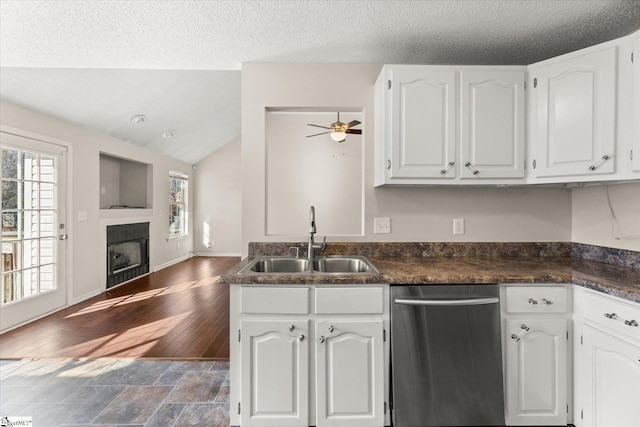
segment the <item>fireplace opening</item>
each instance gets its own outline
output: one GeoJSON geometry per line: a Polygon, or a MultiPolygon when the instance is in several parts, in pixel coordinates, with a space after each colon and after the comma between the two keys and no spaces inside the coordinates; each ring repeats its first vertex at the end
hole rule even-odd
{"type": "Polygon", "coordinates": [[[107,288],[112,287],[145,274],[149,272],[149,222],[141,223],[117,225],[107,227],[107,288]]]}

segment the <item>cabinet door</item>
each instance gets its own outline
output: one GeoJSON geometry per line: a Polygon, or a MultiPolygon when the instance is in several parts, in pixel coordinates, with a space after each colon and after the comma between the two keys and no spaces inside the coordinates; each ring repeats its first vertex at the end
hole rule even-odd
{"type": "Polygon", "coordinates": [[[507,425],[567,425],[567,324],[565,319],[529,319],[506,319],[505,339],[506,351],[506,379],[507,425]]]}
{"type": "Polygon", "coordinates": [[[455,178],[455,169],[448,164],[455,161],[456,91],[456,71],[433,71],[398,69],[391,72],[391,141],[390,178],[455,178]]]}
{"type": "Polygon", "coordinates": [[[524,178],[524,86],[525,76],[523,71],[462,71],[460,75],[461,107],[460,127],[461,149],[461,161],[460,178],[524,178]]]}
{"type": "Polygon", "coordinates": [[[316,426],[372,427],[384,425],[384,406],[383,321],[320,321],[316,322],[317,374],[316,382],[317,386],[316,400],[317,406],[316,426]]]}
{"type": "Polygon", "coordinates": [[[640,116],[640,31],[633,36],[633,81],[632,85],[633,95],[633,115],[634,119],[632,120],[633,126],[632,163],[632,170],[636,172],[640,172],[640,119],[638,119],[640,116]]]}
{"type": "Polygon", "coordinates": [[[615,172],[616,85],[617,47],[611,47],[602,50],[546,65],[534,70],[534,83],[537,99],[537,134],[535,162],[535,175],[539,177],[608,174],[615,172]]]}
{"type": "Polygon", "coordinates": [[[640,426],[640,348],[586,325],[583,334],[583,368],[587,371],[581,373],[586,381],[584,393],[583,410],[584,426],[603,427],[635,427],[640,426]]]}
{"type": "Polygon", "coordinates": [[[241,400],[243,404],[241,411],[242,426],[297,426],[308,425],[309,409],[308,382],[308,321],[272,321],[242,320],[242,359],[241,400]]]}

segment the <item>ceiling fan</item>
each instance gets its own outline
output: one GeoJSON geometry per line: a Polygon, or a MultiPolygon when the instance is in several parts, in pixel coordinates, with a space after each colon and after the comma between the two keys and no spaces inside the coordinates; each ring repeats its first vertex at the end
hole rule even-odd
{"type": "Polygon", "coordinates": [[[308,124],[308,126],[318,127],[325,129],[329,129],[328,131],[311,135],[305,136],[308,138],[326,134],[330,134],[330,137],[335,141],[340,143],[345,141],[347,134],[361,134],[363,130],[359,129],[351,129],[354,127],[362,123],[358,120],[354,120],[348,123],[344,123],[340,121],[339,112],[337,114],[337,121],[333,123],[329,127],[313,124],[308,124]]]}

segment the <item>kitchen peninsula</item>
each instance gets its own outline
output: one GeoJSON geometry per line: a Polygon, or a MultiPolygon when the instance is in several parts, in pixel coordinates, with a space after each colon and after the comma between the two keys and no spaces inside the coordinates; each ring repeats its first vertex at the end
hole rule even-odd
{"type": "MultiPolygon", "coordinates": [[[[260,394],[258,379],[267,382],[266,374],[246,371],[258,367],[255,350],[270,339],[273,346],[278,335],[288,343],[286,353],[296,360],[279,358],[306,375],[282,400],[302,405],[292,407],[299,421],[318,426],[340,425],[348,416],[330,413],[327,399],[337,396],[352,396],[339,409],[365,408],[358,413],[363,426],[391,425],[390,353],[387,335],[391,328],[389,287],[406,285],[475,284],[500,284],[503,360],[505,380],[505,417],[507,425],[558,425],[577,422],[576,417],[583,417],[583,425],[606,425],[592,420],[596,413],[612,422],[636,421],[640,415],[634,406],[622,406],[626,396],[638,396],[640,369],[635,365],[640,357],[640,335],[637,323],[640,318],[640,253],[572,243],[405,243],[395,242],[329,243],[321,255],[364,255],[379,270],[379,274],[238,274],[254,257],[266,255],[290,255],[290,247],[299,247],[302,256],[304,243],[249,243],[249,257],[223,275],[222,281],[231,284],[231,337],[238,336],[238,343],[231,342],[231,368],[239,386],[232,387],[231,401],[238,414],[232,413],[232,425],[248,426],[269,413],[265,394],[260,394]],[[371,403],[359,405],[357,388],[342,387],[327,394],[327,380],[341,377],[332,368],[341,364],[356,371],[361,365],[378,373],[371,379],[361,375],[357,382],[371,403]],[[363,348],[372,348],[370,353],[353,363],[362,352],[345,353],[327,366],[326,353],[337,358],[339,345],[323,350],[325,342],[358,337],[363,348]],[[617,379],[615,385],[598,382],[594,375],[605,371],[617,379]],[[245,296],[253,293],[260,299],[250,308],[245,296]],[[255,334],[248,327],[252,321],[265,327],[255,334]],[[367,330],[347,330],[354,323],[369,325],[367,330]],[[539,401],[539,395],[554,396],[548,401],[539,401]],[[261,406],[253,400],[254,396],[262,396],[261,406]],[[625,347],[616,346],[619,339],[625,339],[625,347]],[[545,358],[531,357],[535,354],[547,354],[545,358]],[[256,337],[261,343],[248,344],[256,337]],[[517,331],[510,329],[515,322],[518,326],[517,331]]],[[[282,397],[270,391],[271,404],[282,397]]],[[[293,374],[284,384],[301,380],[293,374]]],[[[328,381],[334,387],[342,385],[328,381]]]]}

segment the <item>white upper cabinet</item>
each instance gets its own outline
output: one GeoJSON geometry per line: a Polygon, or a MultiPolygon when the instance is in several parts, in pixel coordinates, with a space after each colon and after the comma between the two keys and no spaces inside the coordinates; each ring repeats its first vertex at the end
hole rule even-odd
{"type": "Polygon", "coordinates": [[[638,33],[526,66],[468,66],[384,65],[375,85],[374,185],[506,185],[571,183],[638,179],[640,172],[640,39],[638,33]],[[632,48],[636,59],[632,64],[632,48]]]}
{"type": "Polygon", "coordinates": [[[461,71],[460,76],[461,109],[460,126],[460,177],[476,179],[491,178],[521,178],[525,177],[524,162],[525,133],[524,128],[524,114],[525,102],[524,91],[525,73],[521,71],[461,71]]]}
{"type": "Polygon", "coordinates": [[[452,171],[442,173],[455,158],[456,94],[456,73],[452,71],[434,71],[419,69],[398,69],[390,71],[390,78],[387,83],[390,91],[391,117],[390,135],[391,147],[389,154],[390,167],[389,178],[452,178],[456,175],[452,171]]]}
{"type": "Polygon", "coordinates": [[[535,115],[536,138],[533,142],[535,152],[532,164],[535,177],[555,177],[601,175],[616,173],[616,157],[617,45],[595,50],[589,49],[587,53],[565,55],[530,67],[536,100],[535,115]]]}
{"type": "Polygon", "coordinates": [[[422,185],[513,184],[524,183],[524,95],[525,67],[469,67],[389,65],[383,67],[376,84],[375,185],[422,185]]]}
{"type": "Polygon", "coordinates": [[[637,174],[640,173],[640,32],[638,32],[633,35],[632,42],[633,53],[632,54],[633,61],[632,65],[633,71],[632,83],[633,93],[633,113],[632,120],[633,132],[630,156],[631,156],[632,165],[631,170],[637,174]]]}

